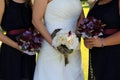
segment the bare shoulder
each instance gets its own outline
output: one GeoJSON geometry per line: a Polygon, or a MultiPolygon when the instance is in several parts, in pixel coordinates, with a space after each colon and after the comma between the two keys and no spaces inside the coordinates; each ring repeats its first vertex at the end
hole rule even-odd
{"type": "Polygon", "coordinates": [[[4,0],[0,0],[0,15],[1,13],[2,12],[3,12],[5,4],[4,0]]]}
{"type": "Polygon", "coordinates": [[[42,19],[44,15],[47,5],[49,0],[34,0],[33,6],[32,10],[33,8],[33,18],[34,20],[39,19],[42,19]],[[36,19],[34,19],[34,18],[35,18],[36,19]]]}
{"type": "Polygon", "coordinates": [[[0,0],[0,7],[4,6],[5,2],[4,0],[0,0]]]}
{"type": "Polygon", "coordinates": [[[4,0],[0,0],[0,22],[1,24],[2,16],[3,16],[5,3],[4,0]]]}
{"type": "MultiPolygon", "coordinates": [[[[42,8],[47,5],[47,4],[49,0],[34,0],[33,7],[34,8],[42,8]]],[[[33,8],[33,10],[34,10],[34,9],[33,8]]]]}

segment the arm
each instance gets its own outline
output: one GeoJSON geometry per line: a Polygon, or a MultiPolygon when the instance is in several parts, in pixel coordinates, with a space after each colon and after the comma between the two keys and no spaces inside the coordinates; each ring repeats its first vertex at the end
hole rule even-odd
{"type": "Polygon", "coordinates": [[[90,38],[86,40],[85,39],[88,49],[89,48],[91,47],[88,47],[88,46],[97,47],[109,46],[116,45],[120,44],[120,31],[108,37],[104,38],[98,38],[100,37],[96,38],[90,38]]]}
{"type": "MultiPolygon", "coordinates": [[[[10,46],[19,50],[19,48],[18,44],[6,36],[0,31],[0,41],[1,41],[6,44],[10,46]]],[[[4,0],[0,0],[0,24],[1,22],[4,11],[4,9],[5,5],[4,0]]]]}
{"type": "Polygon", "coordinates": [[[33,9],[33,13],[32,20],[33,24],[35,27],[41,34],[49,44],[52,44],[52,40],[51,35],[50,35],[42,21],[43,17],[45,13],[46,7],[48,3],[48,0],[34,0],[33,9]]]}
{"type": "Polygon", "coordinates": [[[76,34],[79,39],[80,42],[81,36],[81,35],[77,33],[77,30],[80,25],[81,21],[85,18],[83,10],[82,11],[80,15],[77,23],[76,34]]]}
{"type": "Polygon", "coordinates": [[[78,20],[77,26],[80,26],[81,21],[85,18],[83,8],[82,11],[78,20]]]}
{"type": "Polygon", "coordinates": [[[103,42],[104,46],[108,46],[120,44],[120,31],[104,39],[104,44],[103,42]]]}
{"type": "MultiPolygon", "coordinates": [[[[120,31],[116,33],[111,36],[104,39],[104,45],[107,46],[120,44],[120,31]]],[[[119,4],[118,2],[119,6],[118,5],[119,8],[119,19],[120,17],[120,0],[119,0],[119,4]]],[[[119,21],[120,23],[120,18],[119,21]]]]}

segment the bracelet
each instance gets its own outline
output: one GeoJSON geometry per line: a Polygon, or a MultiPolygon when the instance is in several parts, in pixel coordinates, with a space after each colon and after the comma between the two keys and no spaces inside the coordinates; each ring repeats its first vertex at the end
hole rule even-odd
{"type": "Polygon", "coordinates": [[[104,38],[101,38],[101,47],[104,47],[104,38]]]}

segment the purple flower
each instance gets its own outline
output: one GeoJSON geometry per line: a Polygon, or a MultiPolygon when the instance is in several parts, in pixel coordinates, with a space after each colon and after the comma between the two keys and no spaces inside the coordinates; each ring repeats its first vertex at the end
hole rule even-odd
{"type": "Polygon", "coordinates": [[[88,37],[86,38],[90,37],[99,36],[101,35],[99,34],[103,32],[104,25],[103,27],[104,24],[100,21],[102,20],[98,20],[93,17],[91,17],[87,18],[83,19],[83,20],[77,30],[77,35],[79,36],[80,35],[84,36],[84,38],[88,37]]]}
{"type": "Polygon", "coordinates": [[[24,51],[35,52],[39,52],[40,50],[42,39],[41,35],[37,32],[32,30],[28,30],[26,31],[22,34],[18,36],[20,37],[17,37],[18,44],[21,48],[21,51],[22,49],[24,53],[24,51]]]}
{"type": "Polygon", "coordinates": [[[32,34],[32,32],[27,30],[27,32],[26,30],[23,34],[23,36],[26,36],[32,34]]]}
{"type": "Polygon", "coordinates": [[[40,43],[40,39],[37,37],[35,37],[34,40],[35,43],[40,43]]]}
{"type": "Polygon", "coordinates": [[[91,21],[87,24],[86,25],[87,27],[91,29],[95,28],[94,27],[94,23],[91,21]]]}

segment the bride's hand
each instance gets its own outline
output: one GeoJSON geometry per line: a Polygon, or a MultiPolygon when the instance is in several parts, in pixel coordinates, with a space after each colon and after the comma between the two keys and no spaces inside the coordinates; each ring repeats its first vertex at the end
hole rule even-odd
{"type": "Polygon", "coordinates": [[[63,54],[72,53],[73,51],[73,49],[69,49],[64,47],[63,49],[63,46],[58,46],[57,48],[53,46],[53,48],[63,54]]]}
{"type": "Polygon", "coordinates": [[[56,48],[57,47],[52,46],[55,50],[61,53],[63,53],[61,51],[56,48]]]}

